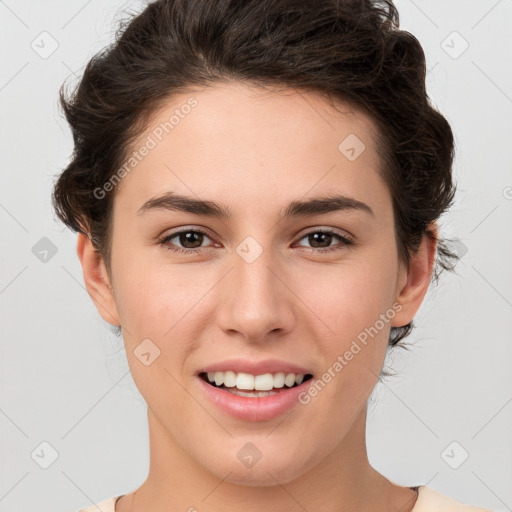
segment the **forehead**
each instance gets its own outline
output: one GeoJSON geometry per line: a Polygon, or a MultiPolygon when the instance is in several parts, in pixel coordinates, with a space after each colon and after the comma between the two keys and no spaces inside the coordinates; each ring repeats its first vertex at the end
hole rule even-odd
{"type": "Polygon", "coordinates": [[[131,203],[130,209],[136,208],[151,196],[171,190],[199,196],[238,198],[242,204],[253,200],[257,202],[262,192],[280,197],[302,196],[312,189],[318,194],[334,188],[381,202],[384,184],[380,176],[381,163],[377,150],[377,131],[371,119],[361,111],[337,101],[336,108],[319,94],[291,89],[272,90],[236,82],[218,84],[200,89],[194,89],[169,98],[151,117],[145,130],[131,145],[129,154],[137,154],[115,193],[131,203]]]}

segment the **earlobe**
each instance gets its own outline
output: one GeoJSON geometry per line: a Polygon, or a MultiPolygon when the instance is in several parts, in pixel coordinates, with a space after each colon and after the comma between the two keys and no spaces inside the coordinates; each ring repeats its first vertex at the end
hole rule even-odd
{"type": "Polygon", "coordinates": [[[120,325],[119,315],[109,277],[102,257],[96,250],[90,238],[81,233],[78,233],[77,246],[77,254],[82,266],[84,281],[86,288],[98,311],[104,320],[110,324],[116,326],[120,325]]]}
{"type": "Polygon", "coordinates": [[[435,236],[430,237],[424,233],[421,244],[416,253],[411,255],[409,269],[403,267],[400,272],[399,278],[397,284],[396,302],[401,304],[401,311],[395,315],[391,324],[394,327],[399,327],[407,325],[413,318],[419,309],[422,303],[430,284],[435,263],[437,246],[437,227],[435,224],[430,228],[430,232],[435,236]]]}

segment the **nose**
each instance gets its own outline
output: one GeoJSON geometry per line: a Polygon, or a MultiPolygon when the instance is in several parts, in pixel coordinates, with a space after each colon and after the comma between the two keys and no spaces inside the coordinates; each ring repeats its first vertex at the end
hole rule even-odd
{"type": "Polygon", "coordinates": [[[217,309],[217,320],[219,328],[226,334],[233,336],[238,335],[253,343],[259,343],[268,341],[292,331],[295,320],[292,287],[283,265],[276,261],[272,256],[270,250],[265,250],[252,262],[247,261],[236,253],[233,256],[233,267],[225,279],[220,291],[217,309]]]}

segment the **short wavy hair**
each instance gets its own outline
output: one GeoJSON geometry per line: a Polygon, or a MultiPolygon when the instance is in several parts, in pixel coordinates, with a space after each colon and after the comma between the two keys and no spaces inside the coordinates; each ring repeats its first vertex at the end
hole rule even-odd
{"type": "MultiPolygon", "coordinates": [[[[437,257],[432,279],[436,282],[441,271],[454,268],[457,255],[449,250],[447,242],[430,227],[452,204],[455,193],[452,172],[454,141],[449,123],[431,104],[425,87],[426,67],[424,52],[418,40],[410,33],[399,29],[399,14],[391,0],[159,0],[149,4],[139,13],[132,13],[119,23],[113,43],[94,56],[87,64],[78,85],[68,94],[64,83],[60,90],[60,104],[73,133],[74,149],[70,163],[55,182],[52,199],[57,216],[70,228],[89,235],[110,272],[111,217],[115,189],[99,200],[93,191],[108,181],[125,160],[131,143],[146,127],[150,116],[175,94],[225,81],[242,81],[253,85],[289,88],[317,93],[330,100],[337,100],[360,109],[371,117],[378,130],[377,150],[381,157],[381,172],[392,196],[398,257],[409,266],[411,254],[417,250],[424,235],[437,240],[437,257]]],[[[394,347],[412,331],[412,323],[391,329],[389,346],[394,347]]]]}

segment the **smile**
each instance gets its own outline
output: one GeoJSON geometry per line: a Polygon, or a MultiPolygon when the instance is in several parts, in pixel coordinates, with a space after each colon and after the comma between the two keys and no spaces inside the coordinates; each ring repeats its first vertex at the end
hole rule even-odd
{"type": "Polygon", "coordinates": [[[270,373],[259,375],[253,375],[241,372],[224,371],[226,372],[203,372],[197,375],[201,390],[206,396],[220,411],[237,419],[254,422],[270,420],[281,415],[298,404],[298,395],[307,389],[311,383],[313,375],[309,374],[299,374],[278,372],[274,374],[270,373]]]}
{"type": "Polygon", "coordinates": [[[295,387],[312,377],[311,373],[309,375],[279,372],[273,373],[267,373],[260,375],[254,375],[243,372],[225,371],[223,372],[217,371],[215,372],[206,372],[199,374],[203,379],[214,386],[234,392],[239,391],[253,391],[260,392],[262,394],[246,393],[239,396],[267,396],[269,393],[274,395],[278,389],[295,387]]]}

